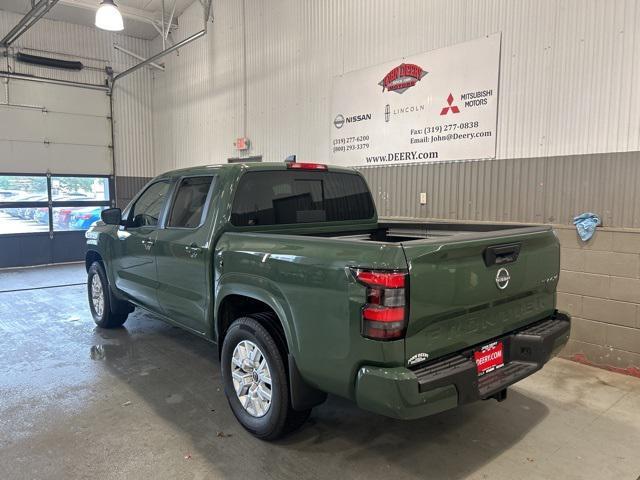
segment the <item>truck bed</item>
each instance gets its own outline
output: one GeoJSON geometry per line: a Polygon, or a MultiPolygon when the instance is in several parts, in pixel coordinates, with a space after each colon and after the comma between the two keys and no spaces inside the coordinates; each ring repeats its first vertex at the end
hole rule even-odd
{"type": "Polygon", "coordinates": [[[370,231],[347,234],[330,235],[334,238],[373,242],[402,243],[418,240],[425,240],[432,239],[437,242],[446,239],[451,240],[455,237],[466,240],[473,238],[482,239],[501,234],[531,233],[550,229],[550,226],[519,225],[507,224],[496,224],[452,222],[423,222],[387,221],[378,224],[378,228],[370,231]]]}
{"type": "MultiPolygon", "coordinates": [[[[297,349],[308,352],[321,350],[322,366],[302,355],[300,368],[310,380],[324,385],[327,379],[321,376],[328,364],[333,372],[348,368],[359,347],[372,359],[376,355],[368,350],[377,346],[362,337],[360,319],[362,307],[367,300],[365,289],[348,273],[355,268],[367,270],[408,272],[407,304],[409,308],[403,345],[397,347],[396,342],[385,342],[384,361],[395,362],[401,355],[403,364],[413,364],[415,357],[432,361],[460,351],[485,345],[502,336],[548,317],[555,310],[555,292],[559,268],[559,245],[549,225],[534,226],[503,224],[479,224],[459,222],[420,222],[382,221],[351,230],[322,228],[315,225],[267,232],[230,232],[223,235],[217,245],[230,278],[266,278],[274,286],[300,325],[295,325],[297,349]],[[310,312],[321,312],[321,317],[312,322],[310,312]]],[[[355,372],[343,377],[341,385],[328,391],[349,395],[349,382],[355,372]]]]}

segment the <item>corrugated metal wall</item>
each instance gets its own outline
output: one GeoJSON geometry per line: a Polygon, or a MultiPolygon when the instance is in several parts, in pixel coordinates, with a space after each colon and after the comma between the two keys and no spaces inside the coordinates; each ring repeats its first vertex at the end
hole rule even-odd
{"type": "MultiPolygon", "coordinates": [[[[44,19],[39,22],[13,45],[10,54],[19,51],[39,55],[65,59],[81,60],[87,68],[79,72],[68,71],[34,66],[16,62],[11,58],[2,58],[1,70],[56,79],[97,84],[104,84],[106,77],[104,67],[109,65],[117,72],[134,65],[137,61],[115,50],[112,45],[115,42],[142,55],[148,55],[150,50],[150,42],[118,34],[106,33],[95,28],[44,19]]],[[[152,78],[149,71],[145,70],[123,79],[116,89],[114,97],[114,121],[116,168],[117,175],[138,176],[152,176],[155,169],[153,153],[152,105],[151,92],[152,78]]],[[[8,32],[20,19],[21,15],[0,10],[0,32],[8,32]]]]}
{"type": "MultiPolygon", "coordinates": [[[[208,35],[179,50],[179,54],[173,54],[163,59],[166,65],[166,72],[154,72],[153,104],[154,108],[154,135],[157,173],[184,166],[224,162],[232,151],[234,138],[241,134],[242,117],[241,76],[242,61],[240,56],[241,46],[239,38],[241,21],[240,9],[228,2],[216,2],[214,6],[215,23],[209,25],[208,35]]],[[[203,28],[202,8],[197,2],[179,18],[180,29],[173,35],[177,42],[203,28]]],[[[157,38],[153,46],[156,51],[161,50],[161,43],[157,38]]]]}
{"type": "Polygon", "coordinates": [[[635,152],[615,153],[467,162],[452,162],[418,165],[366,168],[361,169],[370,186],[381,216],[425,217],[458,220],[524,222],[570,224],[575,215],[587,211],[598,212],[605,226],[640,228],[640,152],[635,152]],[[420,192],[427,193],[427,205],[420,205],[420,192]]]}
{"type": "MultiPolygon", "coordinates": [[[[332,0],[320,2],[311,0],[244,0],[246,9],[247,91],[247,133],[253,144],[252,154],[262,154],[265,160],[280,160],[294,152],[302,159],[325,161],[329,157],[331,80],[335,75],[392,59],[446,46],[502,30],[502,48],[497,149],[498,161],[383,167],[364,170],[376,191],[380,211],[386,214],[486,220],[568,222],[572,215],[591,208],[599,211],[610,225],[640,227],[636,206],[637,156],[609,154],[640,150],[640,3],[635,0],[541,0],[534,2],[503,0],[482,1],[452,0],[332,0]],[[418,206],[417,193],[428,192],[428,207],[418,206]],[[605,154],[580,158],[573,155],[605,154]]],[[[219,162],[236,155],[232,141],[243,134],[243,1],[221,0],[214,2],[214,21],[209,35],[166,60],[167,73],[154,72],[154,122],[158,156],[157,171],[188,165],[219,162]]],[[[181,37],[201,28],[201,9],[197,2],[179,18],[181,37]]]]}

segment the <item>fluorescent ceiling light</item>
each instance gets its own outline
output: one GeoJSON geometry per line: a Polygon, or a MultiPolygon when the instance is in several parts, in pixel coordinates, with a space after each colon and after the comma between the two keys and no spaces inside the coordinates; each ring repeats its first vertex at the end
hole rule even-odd
{"type": "Polygon", "coordinates": [[[95,26],[101,29],[111,31],[122,31],[124,28],[122,15],[113,0],[103,0],[96,13],[95,18],[95,26]]]}

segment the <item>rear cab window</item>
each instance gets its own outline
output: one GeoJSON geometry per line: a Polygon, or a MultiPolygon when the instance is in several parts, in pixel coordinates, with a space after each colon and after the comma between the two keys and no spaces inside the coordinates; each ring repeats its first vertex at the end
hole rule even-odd
{"type": "Polygon", "coordinates": [[[234,226],[258,226],[365,220],[374,218],[375,210],[372,198],[364,179],[358,174],[343,172],[285,171],[257,171],[245,173],[240,179],[232,205],[231,222],[234,226]]]}

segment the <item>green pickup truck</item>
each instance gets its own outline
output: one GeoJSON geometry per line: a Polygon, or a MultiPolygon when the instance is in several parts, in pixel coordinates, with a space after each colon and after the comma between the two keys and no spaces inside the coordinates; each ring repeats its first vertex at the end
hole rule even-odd
{"type": "Polygon", "coordinates": [[[556,289],[559,272],[559,243],[551,227],[427,222],[380,222],[366,181],[358,171],[319,164],[293,162],[205,166],[172,171],[156,177],[122,210],[114,208],[102,211],[102,220],[87,231],[88,302],[96,324],[104,328],[120,327],[136,306],[217,344],[225,392],[234,415],[245,428],[259,438],[274,439],[303,425],[313,407],[323,402],[328,392],[353,400],[363,409],[399,419],[415,419],[481,399],[505,399],[507,387],[540,369],[569,340],[570,318],[556,310],[556,289]]]}

